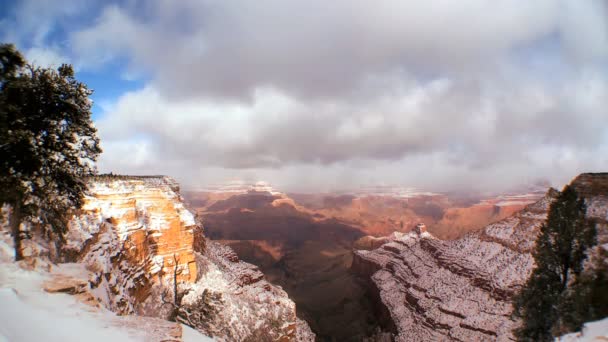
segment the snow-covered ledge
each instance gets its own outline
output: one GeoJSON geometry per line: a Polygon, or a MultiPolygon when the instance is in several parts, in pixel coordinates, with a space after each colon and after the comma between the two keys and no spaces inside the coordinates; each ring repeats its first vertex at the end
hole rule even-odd
{"type": "Polygon", "coordinates": [[[561,342],[580,342],[603,341],[608,341],[608,317],[601,320],[586,323],[583,328],[581,332],[572,333],[568,334],[556,339],[556,341],[561,342]]]}

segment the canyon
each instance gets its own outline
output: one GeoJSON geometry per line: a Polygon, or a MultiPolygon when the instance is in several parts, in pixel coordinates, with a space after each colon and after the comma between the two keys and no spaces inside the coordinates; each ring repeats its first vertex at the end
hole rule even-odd
{"type": "MultiPolygon", "coordinates": [[[[520,323],[511,317],[512,310],[511,299],[526,281],[534,266],[534,260],[531,254],[539,228],[546,218],[548,207],[556,192],[550,189],[545,197],[514,215],[453,241],[441,241],[425,230],[392,236],[380,248],[370,251],[360,250],[355,252],[352,270],[370,279],[369,285],[373,290],[384,314],[389,320],[388,329],[396,335],[395,341],[418,341],[422,340],[445,341],[513,341],[512,329],[520,323]]],[[[598,244],[588,255],[595,255],[600,248],[608,249],[608,174],[581,174],[570,183],[586,201],[588,218],[594,221],[598,230],[598,244]]]]}
{"type": "Polygon", "coordinates": [[[297,304],[299,315],[309,323],[320,341],[355,341],[380,339],[389,335],[387,328],[387,316],[381,314],[374,290],[368,285],[367,275],[352,271],[353,250],[377,248],[388,241],[387,235],[407,234],[420,222],[425,223],[430,231],[444,239],[458,238],[487,224],[507,217],[543,196],[538,189],[520,193],[489,196],[428,193],[409,189],[371,188],[348,194],[305,194],[283,193],[274,189],[266,183],[248,184],[233,183],[205,190],[184,192],[184,196],[204,221],[206,232],[210,238],[231,246],[240,258],[259,267],[271,282],[280,285],[297,304]]]}
{"type": "MultiPolygon", "coordinates": [[[[418,192],[341,194],[284,194],[267,185],[205,192],[180,190],[178,184],[168,176],[103,176],[91,177],[83,208],[72,213],[64,239],[43,239],[42,228],[34,224],[25,227],[35,238],[24,240],[23,251],[26,258],[18,268],[35,272],[39,290],[34,294],[22,286],[21,275],[10,263],[0,275],[0,297],[28,308],[30,297],[69,295],[77,305],[83,305],[105,324],[125,333],[143,336],[145,340],[187,340],[185,334],[197,333],[221,341],[403,341],[436,340],[454,341],[489,340],[505,341],[513,339],[511,330],[520,323],[511,318],[511,298],[522,286],[535,264],[530,251],[556,191],[470,197],[418,192]],[[108,316],[104,310],[120,316],[108,316]]],[[[608,248],[608,174],[581,174],[571,184],[586,199],[588,216],[595,221],[599,230],[599,248],[608,248]]],[[[10,261],[10,243],[4,206],[1,225],[0,262],[10,261]]]]}
{"type": "MultiPolygon", "coordinates": [[[[69,223],[64,244],[42,239],[25,240],[23,248],[26,259],[21,266],[45,273],[52,281],[45,289],[49,292],[71,293],[95,308],[102,308],[121,315],[177,320],[219,341],[314,341],[314,336],[305,322],[297,318],[295,304],[282,289],[268,282],[256,266],[241,261],[230,248],[207,240],[201,224],[183,202],[177,183],[169,177],[99,176],[91,179],[83,208],[74,214],[69,223]],[[78,275],[61,273],[59,265],[81,265],[78,275]]],[[[27,230],[41,229],[32,224],[27,230]]]]}

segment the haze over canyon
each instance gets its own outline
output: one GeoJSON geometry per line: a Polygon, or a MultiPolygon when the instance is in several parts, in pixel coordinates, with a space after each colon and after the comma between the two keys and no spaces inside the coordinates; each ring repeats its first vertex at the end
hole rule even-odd
{"type": "Polygon", "coordinates": [[[351,194],[313,194],[281,193],[265,182],[250,183],[235,181],[203,191],[190,191],[183,194],[203,220],[207,236],[231,246],[241,259],[259,266],[271,282],[281,285],[297,303],[299,314],[308,321],[319,338],[324,340],[355,341],[371,336],[386,322],[377,316],[373,297],[365,279],[351,272],[354,249],[377,249],[389,240],[385,237],[412,231],[417,224],[425,223],[431,233],[443,239],[453,239],[509,216],[544,196],[545,188],[534,188],[525,193],[497,195],[493,197],[458,196],[396,188],[367,188],[351,194]]]}

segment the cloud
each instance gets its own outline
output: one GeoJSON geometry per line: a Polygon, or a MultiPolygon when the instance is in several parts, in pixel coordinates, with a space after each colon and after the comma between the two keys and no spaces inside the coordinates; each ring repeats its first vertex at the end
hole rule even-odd
{"type": "Polygon", "coordinates": [[[487,80],[488,75],[461,79],[437,79],[423,82],[401,75],[386,83],[386,92],[358,101],[352,97],[304,101],[273,88],[257,90],[250,103],[215,101],[204,99],[180,100],[164,97],[159,90],[151,87],[124,95],[98,124],[104,142],[120,141],[121,151],[107,146],[100,166],[115,170],[131,170],[131,163],[123,160],[129,145],[138,146],[146,142],[146,151],[128,158],[138,162],[139,170],[168,170],[172,164],[176,174],[189,184],[197,184],[231,174],[253,174],[295,188],[301,188],[294,179],[307,177],[306,184],[316,183],[316,187],[346,188],[363,182],[389,180],[446,189],[470,186],[483,189],[508,187],[546,177],[560,184],[582,170],[600,170],[608,161],[608,118],[605,114],[605,105],[608,101],[608,83],[594,72],[583,73],[559,86],[529,79],[506,68],[510,75],[487,80]],[[216,175],[209,175],[206,169],[216,169],[216,175]],[[375,170],[381,170],[373,178],[368,174],[375,170]],[[320,175],[316,180],[310,178],[312,174],[320,175]]]}
{"type": "Polygon", "coordinates": [[[564,1],[564,10],[561,17],[560,26],[560,32],[564,41],[569,54],[580,60],[587,61],[602,60],[605,62],[608,58],[608,3],[604,1],[591,1],[583,5],[577,3],[572,1],[564,1]]]}
{"type": "Polygon", "coordinates": [[[339,95],[370,75],[414,68],[425,73],[458,72],[479,68],[481,63],[491,68],[491,62],[513,47],[530,42],[549,33],[556,28],[559,11],[555,1],[544,0],[527,3],[516,1],[491,2],[476,0],[463,1],[456,7],[449,1],[428,3],[381,0],[369,5],[343,0],[329,2],[317,0],[296,3],[272,0],[263,3],[247,0],[229,2],[203,1],[186,1],[170,7],[164,1],[157,1],[147,9],[149,16],[142,16],[140,12],[113,5],[107,7],[93,26],[73,35],[75,52],[91,62],[125,54],[133,57],[132,63],[150,70],[157,76],[157,85],[164,93],[176,96],[220,96],[244,98],[252,95],[259,86],[277,87],[295,95],[324,97],[339,95]]]}
{"type": "Polygon", "coordinates": [[[58,68],[61,64],[70,63],[69,58],[63,55],[58,49],[49,47],[47,48],[34,47],[29,49],[24,52],[26,59],[31,63],[38,66],[58,68]]]}
{"type": "MultiPolygon", "coordinates": [[[[93,20],[68,30],[65,43],[56,50],[68,55],[81,69],[93,71],[116,62],[121,68],[116,73],[136,78],[145,75],[147,83],[142,89],[125,93],[106,107],[97,123],[105,150],[99,165],[102,170],[135,173],[170,173],[191,185],[233,177],[258,177],[293,188],[338,188],[373,182],[398,183],[445,189],[475,187],[481,189],[503,188],[545,177],[559,184],[581,171],[604,169],[608,163],[608,116],[604,113],[608,98],[608,5],[602,1],[543,0],[523,2],[518,0],[404,1],[353,2],[349,0],[292,2],[240,0],[233,1],[187,0],[177,2],[157,1],[112,3],[92,15],[93,20]]],[[[32,54],[53,60],[52,52],[32,50],[32,54]]],[[[36,36],[48,37],[52,29],[40,29],[36,36]]],[[[74,15],[58,12],[53,18],[74,15]]]]}
{"type": "MultiPolygon", "coordinates": [[[[152,32],[147,33],[137,27],[137,23],[120,8],[116,5],[110,5],[105,7],[97,19],[95,25],[72,34],[71,41],[72,48],[76,51],[78,63],[88,68],[96,68],[112,60],[125,54],[134,53],[131,45],[136,44],[142,46],[146,43],[142,40],[140,44],[135,42],[142,38],[153,39],[152,32]]],[[[134,60],[140,56],[134,55],[132,57],[134,60]]]]}
{"type": "Polygon", "coordinates": [[[71,62],[66,40],[58,38],[63,31],[72,29],[82,16],[84,11],[94,6],[95,1],[85,2],[74,0],[43,1],[39,0],[23,0],[10,5],[6,4],[0,22],[0,41],[4,43],[13,43],[23,52],[29,61],[39,66],[48,67],[71,62]]]}

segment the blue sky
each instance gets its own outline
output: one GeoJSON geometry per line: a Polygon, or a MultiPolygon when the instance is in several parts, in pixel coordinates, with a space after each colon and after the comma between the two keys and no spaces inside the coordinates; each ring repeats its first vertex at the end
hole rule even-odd
{"type": "MultiPolygon", "coordinates": [[[[103,113],[102,105],[114,103],[118,97],[126,92],[142,88],[146,78],[142,76],[129,78],[124,76],[125,59],[119,59],[100,65],[89,67],[76,64],[70,55],[70,49],[69,34],[75,30],[85,27],[96,19],[96,14],[102,7],[102,3],[91,1],[86,8],[79,9],[70,14],[54,17],[52,10],[49,17],[40,20],[43,24],[22,30],[19,29],[24,21],[36,21],[36,17],[29,19],[23,7],[42,8],[33,2],[28,5],[18,1],[0,0],[0,6],[3,10],[3,15],[0,19],[0,33],[4,33],[6,42],[14,43],[22,51],[39,48],[53,47],[51,51],[62,54],[51,58],[45,58],[34,53],[29,55],[31,62],[44,65],[48,64],[55,65],[63,62],[77,65],[77,78],[88,85],[94,92],[92,98],[94,102],[93,111],[93,118],[97,120],[103,113]],[[36,36],[41,37],[35,40],[36,36]]],[[[69,2],[57,2],[58,6],[71,6],[69,2]]]]}
{"type": "Polygon", "coordinates": [[[236,178],[269,181],[287,190],[310,191],[341,189],[377,184],[416,186],[431,190],[504,190],[547,179],[558,187],[582,171],[605,171],[608,165],[608,115],[604,112],[608,101],[608,5],[605,1],[541,0],[531,2],[518,0],[410,1],[380,0],[371,4],[345,0],[269,1],[159,0],[143,1],[1,0],[0,40],[15,43],[30,61],[43,65],[74,64],[79,79],[95,90],[93,114],[105,151],[99,161],[99,170],[126,173],[161,173],[173,175],[188,187],[199,187],[236,178]]]}
{"type": "Polygon", "coordinates": [[[104,112],[103,106],[110,106],[123,94],[130,91],[134,91],[143,87],[145,83],[145,78],[140,76],[136,78],[128,78],[122,75],[120,71],[124,63],[119,62],[115,62],[106,65],[96,70],[79,70],[76,76],[79,80],[87,84],[89,88],[95,90],[91,97],[94,102],[92,110],[94,120],[100,119],[104,112]]]}

